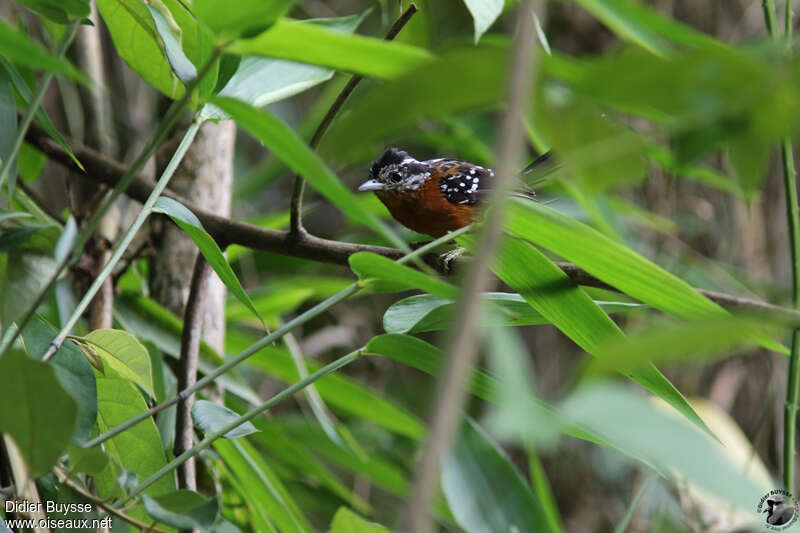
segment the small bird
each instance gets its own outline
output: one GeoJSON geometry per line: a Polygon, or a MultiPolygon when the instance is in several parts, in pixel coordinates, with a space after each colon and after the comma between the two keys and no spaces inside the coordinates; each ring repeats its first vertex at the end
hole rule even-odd
{"type": "MultiPolygon", "coordinates": [[[[420,161],[410,156],[407,152],[394,148],[389,148],[371,165],[369,173],[370,179],[359,186],[358,191],[373,191],[397,221],[414,231],[438,238],[480,219],[481,198],[493,189],[494,171],[475,164],[450,158],[443,158],[420,161]]],[[[523,170],[524,174],[550,157],[548,152],[523,170]]],[[[522,196],[533,198],[533,191],[525,191],[522,196]]]]}

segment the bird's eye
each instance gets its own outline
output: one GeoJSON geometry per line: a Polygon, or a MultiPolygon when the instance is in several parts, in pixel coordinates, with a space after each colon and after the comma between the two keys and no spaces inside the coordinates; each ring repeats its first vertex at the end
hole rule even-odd
{"type": "Polygon", "coordinates": [[[400,173],[401,172],[394,171],[389,173],[387,177],[389,181],[393,182],[397,182],[401,181],[402,177],[400,173]]]}

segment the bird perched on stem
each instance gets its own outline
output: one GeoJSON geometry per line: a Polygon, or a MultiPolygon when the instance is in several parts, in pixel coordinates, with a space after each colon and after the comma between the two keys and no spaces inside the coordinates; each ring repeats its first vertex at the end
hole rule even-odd
{"type": "MultiPolygon", "coordinates": [[[[418,161],[406,152],[395,148],[389,148],[371,165],[369,173],[370,179],[359,186],[358,191],[373,191],[397,221],[415,231],[437,238],[478,220],[481,215],[482,200],[493,188],[494,174],[492,170],[468,162],[446,158],[418,161]]],[[[523,170],[524,175],[550,158],[550,153],[546,153],[523,170]]],[[[533,190],[526,189],[516,195],[534,199],[533,190]]]]}

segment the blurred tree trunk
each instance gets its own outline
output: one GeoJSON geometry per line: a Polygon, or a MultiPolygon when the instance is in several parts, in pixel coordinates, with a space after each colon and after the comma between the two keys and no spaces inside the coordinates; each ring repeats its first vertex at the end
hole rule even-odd
{"type": "MultiPolygon", "coordinates": [[[[172,189],[193,203],[211,212],[224,216],[230,215],[233,166],[233,152],[235,136],[235,122],[225,121],[218,124],[210,123],[203,125],[171,182],[172,189]]],[[[171,224],[166,224],[159,239],[158,253],[151,264],[150,281],[151,296],[178,316],[183,318],[198,252],[195,244],[183,231],[171,224]]],[[[225,325],[225,306],[226,288],[213,271],[205,284],[205,305],[201,304],[202,322],[202,339],[220,353],[224,353],[225,325]]],[[[193,396],[178,405],[174,451],[178,455],[192,446],[191,410],[193,396]]],[[[196,491],[195,459],[191,459],[178,470],[179,487],[196,491]]],[[[195,375],[186,375],[185,367],[193,366],[182,360],[178,377],[178,388],[182,389],[193,384],[195,380],[195,375]]]]}

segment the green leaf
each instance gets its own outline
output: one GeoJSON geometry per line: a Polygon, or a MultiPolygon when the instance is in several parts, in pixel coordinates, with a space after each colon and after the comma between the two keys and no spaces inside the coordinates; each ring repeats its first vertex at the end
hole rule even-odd
{"type": "Polygon", "coordinates": [[[164,51],[161,40],[152,17],[145,3],[139,0],[97,0],[98,8],[110,32],[116,49],[120,56],[147,82],[169,97],[177,100],[183,93],[184,88],[181,82],[174,74],[164,51]]]}
{"type": "Polygon", "coordinates": [[[182,28],[178,24],[168,7],[160,0],[150,0],[147,4],[147,8],[163,45],[165,54],[174,74],[185,84],[197,77],[197,69],[184,52],[182,45],[182,28]]]}
{"type": "MultiPolygon", "coordinates": [[[[146,479],[166,464],[166,459],[159,434],[153,419],[149,417],[141,422],[105,442],[103,446],[112,462],[100,475],[94,477],[99,497],[106,499],[111,495],[121,496],[117,484],[117,477],[123,471],[133,472],[138,479],[146,479]]],[[[145,411],[147,406],[141,394],[133,384],[115,372],[113,368],[106,368],[105,376],[96,371],[98,408],[97,429],[98,433],[103,433],[129,420],[145,411]]],[[[153,496],[175,491],[174,475],[165,475],[144,491],[147,494],[153,496]]]]}
{"type": "Polygon", "coordinates": [[[270,29],[251,39],[236,41],[227,48],[227,52],[248,55],[257,55],[318,65],[378,78],[387,79],[393,78],[431,61],[433,57],[426,50],[401,43],[388,42],[381,39],[339,33],[319,26],[280,18],[270,29]]]}
{"type": "Polygon", "coordinates": [[[89,0],[14,0],[18,3],[43,16],[55,22],[62,24],[68,23],[70,19],[81,19],[88,18],[91,10],[89,0]]]}
{"type": "MultiPolygon", "coordinates": [[[[431,294],[422,294],[408,297],[394,303],[384,312],[383,327],[387,333],[414,333],[445,330],[453,326],[454,309],[456,304],[454,300],[442,298],[431,294]]],[[[529,305],[520,294],[492,292],[483,294],[484,301],[496,312],[488,314],[483,324],[488,326],[493,325],[518,326],[547,324],[551,322],[529,305]]],[[[621,313],[643,308],[640,304],[604,301],[594,301],[606,314],[621,313]]]]}
{"type": "Polygon", "coordinates": [[[374,279],[390,283],[393,290],[406,290],[412,288],[422,290],[441,297],[453,300],[459,297],[459,288],[446,282],[439,280],[412,268],[397,263],[388,258],[369,252],[359,252],[349,256],[349,263],[351,268],[358,276],[361,282],[374,279]]]}
{"type": "MultiPolygon", "coordinates": [[[[475,44],[479,41],[481,37],[497,19],[502,12],[504,5],[504,0],[463,0],[474,19],[475,35],[475,44]]],[[[528,14],[523,14],[520,16],[525,16],[528,14]]]]}
{"type": "MultiPolygon", "coordinates": [[[[69,340],[65,340],[52,357],[50,363],[60,384],[73,399],[77,407],[77,418],[72,441],[75,445],[79,445],[88,440],[96,421],[98,409],[95,377],[91,366],[78,348],[69,340]]],[[[35,359],[40,359],[46,352],[50,344],[57,337],[57,330],[37,315],[23,330],[22,337],[25,348],[28,354],[35,359]]]]}
{"type": "MultiPolygon", "coordinates": [[[[371,421],[396,433],[413,438],[420,438],[424,432],[424,426],[417,417],[372,391],[367,387],[344,375],[338,374],[330,374],[317,381],[315,385],[320,395],[329,406],[363,419],[371,421]]],[[[266,347],[248,360],[249,365],[287,383],[295,383],[301,379],[290,355],[283,350],[273,347],[266,347]]],[[[313,361],[306,361],[310,374],[322,366],[313,361]]],[[[231,334],[230,340],[235,340],[231,334]]]]}
{"type": "Polygon", "coordinates": [[[86,85],[91,85],[91,81],[79,70],[67,60],[54,55],[24,33],[13,28],[4,21],[0,19],[0,49],[5,57],[13,62],[30,68],[34,70],[43,70],[62,75],[86,85]]]}
{"type": "Polygon", "coordinates": [[[33,304],[35,298],[44,288],[56,269],[56,263],[49,253],[44,254],[28,249],[22,250],[18,249],[15,253],[8,255],[0,292],[3,313],[0,322],[4,324],[9,324],[18,318],[21,313],[33,304]]]}
{"type": "MultiPolygon", "coordinates": [[[[226,407],[210,401],[202,400],[197,400],[194,404],[191,411],[195,426],[206,434],[216,431],[239,417],[239,415],[226,407]]],[[[240,438],[258,431],[250,420],[235,428],[227,432],[224,437],[230,439],[240,438]]]]}
{"type": "Polygon", "coordinates": [[[345,160],[356,155],[367,157],[373,142],[383,144],[386,138],[417,124],[419,119],[457,113],[478,108],[495,108],[504,100],[509,59],[507,43],[492,42],[479,46],[459,47],[443,53],[439,59],[420,66],[393,81],[373,87],[362,95],[354,104],[351,112],[337,119],[322,142],[321,149],[324,154],[338,160],[345,160]],[[458,86],[470,90],[454,90],[453,82],[459,79],[458,86]]]}
{"type": "Polygon", "coordinates": [[[234,440],[219,439],[213,443],[215,449],[231,472],[238,480],[246,494],[249,507],[265,523],[273,522],[283,532],[301,532],[312,531],[310,524],[283,484],[262,456],[245,440],[234,440]]]}
{"type": "MultiPolygon", "coordinates": [[[[728,313],[718,305],[696,292],[690,285],[622,245],[584,224],[536,202],[511,200],[508,205],[508,220],[507,229],[510,233],[548,249],[576,264],[591,274],[623,292],[662,311],[686,320],[724,316],[728,313]]],[[[785,349],[773,341],[767,339],[762,341],[769,349],[786,353],[785,349]]]]}
{"type": "Polygon", "coordinates": [[[244,33],[267,28],[287,12],[295,0],[240,0],[232,3],[226,0],[195,0],[192,5],[193,10],[198,19],[216,33],[231,37],[236,37],[244,33]]]}
{"type": "Polygon", "coordinates": [[[733,464],[723,445],[678,417],[672,412],[627,388],[617,385],[605,383],[579,389],[568,397],[559,408],[566,420],[588,427],[621,451],[634,457],[641,457],[663,471],[671,471],[683,482],[695,483],[717,497],[736,506],[731,512],[753,513],[753,505],[772,487],[755,480],[754,469],[744,468],[744,464],[733,464]]]}
{"type": "Polygon", "coordinates": [[[180,490],[156,497],[151,497],[145,494],[142,495],[143,504],[148,513],[155,519],[167,525],[182,529],[191,529],[195,528],[205,532],[210,530],[219,513],[219,505],[215,499],[206,499],[198,493],[188,490],[180,490]]]}
{"type": "Polygon", "coordinates": [[[5,376],[3,387],[3,394],[6,399],[4,409],[0,409],[0,433],[7,433],[14,439],[19,448],[32,476],[37,477],[47,473],[66,449],[74,433],[77,409],[72,397],[62,388],[51,365],[33,360],[25,355],[22,351],[11,349],[0,360],[0,375],[5,376]]]}
{"type": "MultiPolygon", "coordinates": [[[[19,154],[19,170],[24,182],[28,183],[32,182],[32,175],[38,176],[42,169],[46,158],[43,154],[24,142],[19,154]],[[35,152],[39,156],[34,156],[25,152],[35,152]]],[[[39,106],[35,113],[35,118],[45,131],[64,149],[79,168],[85,171],[83,166],[74,154],[61,133],[55,127],[43,107],[39,106]]],[[[4,57],[0,56],[0,67],[4,68],[9,75],[19,96],[28,105],[33,97],[30,87],[25,80],[11,63],[7,61],[4,57]]]]}
{"type": "Polygon", "coordinates": [[[122,377],[142,387],[151,397],[155,396],[153,387],[152,368],[149,355],[146,349],[132,334],[122,330],[109,329],[93,330],[81,339],[91,344],[96,350],[106,369],[112,368],[122,377]]]}
{"type": "Polygon", "coordinates": [[[733,355],[741,348],[746,347],[765,325],[763,317],[757,321],[744,317],[728,316],[690,322],[658,324],[637,332],[626,339],[613,339],[598,347],[598,358],[590,362],[583,375],[594,377],[615,370],[626,372],[641,368],[651,362],[682,362],[699,365],[716,354],[723,352],[733,355]]]}
{"type": "Polygon", "coordinates": [[[506,455],[492,439],[472,420],[467,418],[450,452],[442,460],[442,488],[448,503],[459,526],[469,533],[490,533],[502,531],[553,531],[539,501],[506,455]]]}
{"type": "MultiPolygon", "coordinates": [[[[519,291],[529,304],[537,310],[584,350],[593,355],[598,356],[598,345],[610,339],[623,339],[624,335],[617,325],[595,304],[585,291],[571,281],[564,272],[533,246],[523,240],[507,238],[502,241],[493,270],[506,284],[519,291]]],[[[703,429],[707,429],[699,417],[680,393],[653,365],[627,375],[632,379],[661,398],[703,429]]],[[[466,236],[458,240],[469,248],[475,245],[475,237],[466,236]]]]}
{"type": "MultiPolygon", "coordinates": [[[[235,72],[217,95],[235,99],[259,108],[299,93],[330,79],[334,73],[333,69],[301,63],[270,58],[250,56],[242,58],[235,72]]],[[[363,13],[344,17],[325,19],[312,19],[304,22],[322,25],[334,31],[352,34],[372,9],[367,9],[363,13]]],[[[228,118],[226,114],[210,103],[201,110],[201,118],[228,118]]]]}
{"type": "Polygon", "coordinates": [[[108,466],[109,459],[100,447],[92,448],[84,448],[77,446],[70,446],[69,451],[69,470],[72,472],[85,473],[91,475],[98,475],[108,466]]]}
{"type": "Polygon", "coordinates": [[[637,44],[655,54],[663,56],[668,55],[672,49],[670,43],[680,44],[691,47],[707,47],[722,44],[690,27],[658,13],[648,6],[626,0],[575,0],[622,38],[637,44]]]}
{"type": "Polygon", "coordinates": [[[301,176],[352,219],[373,229],[393,243],[405,247],[404,243],[381,221],[362,206],[324,163],[292,129],[272,115],[239,101],[227,98],[216,98],[211,101],[234,118],[238,124],[266,146],[295,172],[301,176]]]}
{"type": "Polygon", "coordinates": [[[263,324],[263,319],[244,290],[216,242],[204,229],[199,219],[188,209],[178,202],[168,197],[160,196],[154,206],[153,211],[166,214],[182,229],[190,236],[210,265],[233,295],[258,317],[263,324]]]}
{"type": "Polygon", "coordinates": [[[330,528],[330,533],[389,533],[390,530],[377,523],[367,521],[346,507],[340,507],[333,517],[330,528]]]}
{"type": "MultiPolygon", "coordinates": [[[[17,121],[16,106],[10,80],[8,74],[2,69],[0,69],[0,162],[4,162],[11,154],[15,141],[17,133],[17,121]]],[[[17,163],[13,162],[9,173],[8,190],[8,197],[12,198],[17,175],[17,163]]]]}

